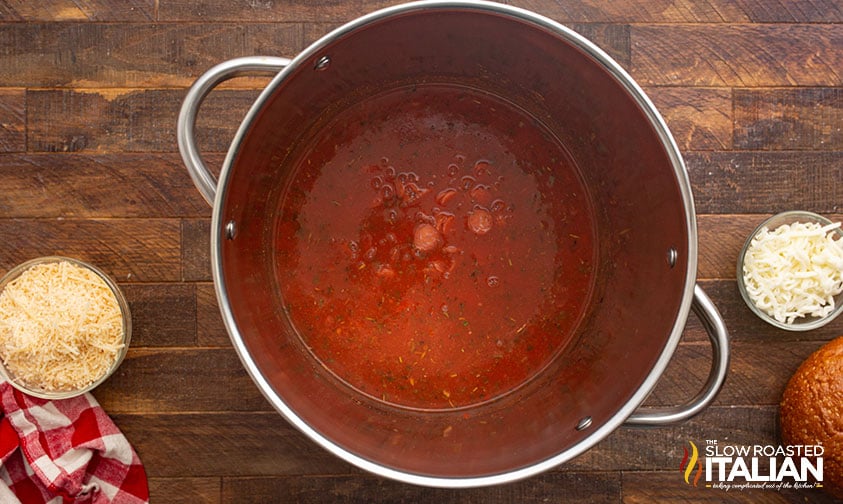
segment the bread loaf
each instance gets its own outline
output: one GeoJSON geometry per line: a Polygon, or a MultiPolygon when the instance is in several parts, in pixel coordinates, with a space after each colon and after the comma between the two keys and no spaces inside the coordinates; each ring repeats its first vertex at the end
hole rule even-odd
{"type": "Polygon", "coordinates": [[[784,392],[780,407],[780,421],[782,442],[786,445],[822,445],[824,449],[823,462],[823,489],[835,497],[843,499],[843,335],[823,346],[804,361],[789,381],[784,392]]]}

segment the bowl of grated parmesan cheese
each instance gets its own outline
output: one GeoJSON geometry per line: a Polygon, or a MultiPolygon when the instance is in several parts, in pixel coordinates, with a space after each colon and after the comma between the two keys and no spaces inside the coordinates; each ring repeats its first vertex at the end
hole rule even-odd
{"type": "Polygon", "coordinates": [[[789,211],[775,215],[761,223],[748,238],[738,258],[737,277],[740,293],[751,310],[763,320],[779,328],[794,331],[805,331],[820,327],[830,322],[843,311],[843,233],[840,222],[834,222],[820,215],[805,211],[789,211]]]}
{"type": "Polygon", "coordinates": [[[107,379],[116,369],[125,357],[131,337],[131,318],[127,301],[113,280],[94,266],[72,258],[52,256],[30,260],[12,269],[0,281],[0,375],[20,391],[39,398],[58,399],[76,396],[91,390],[107,379]]]}

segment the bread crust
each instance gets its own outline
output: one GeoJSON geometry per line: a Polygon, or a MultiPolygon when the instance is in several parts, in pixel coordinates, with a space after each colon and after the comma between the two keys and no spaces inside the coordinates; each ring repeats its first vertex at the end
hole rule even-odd
{"type": "Polygon", "coordinates": [[[826,344],[807,358],[800,366],[789,381],[783,394],[780,406],[780,422],[782,442],[786,445],[813,445],[820,444],[824,446],[823,465],[823,489],[835,497],[843,499],[843,335],[826,344]]]}

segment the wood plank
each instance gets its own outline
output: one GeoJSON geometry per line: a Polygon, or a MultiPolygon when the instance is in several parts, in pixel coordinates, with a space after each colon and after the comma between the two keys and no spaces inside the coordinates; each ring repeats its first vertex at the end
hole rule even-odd
{"type": "Polygon", "coordinates": [[[820,88],[735,89],[735,119],[734,142],[736,148],[751,150],[824,150],[839,151],[843,150],[843,88],[820,88]]]}
{"type": "Polygon", "coordinates": [[[843,21],[843,7],[837,0],[809,0],[805,1],[783,0],[777,0],[773,2],[766,0],[737,0],[737,4],[746,12],[751,22],[762,23],[774,22],[779,23],[788,23],[792,22],[799,23],[824,23],[833,22],[838,23],[843,21]]]}
{"type": "Polygon", "coordinates": [[[623,67],[628,70],[630,65],[631,50],[630,43],[630,29],[628,25],[622,25],[599,23],[573,23],[569,27],[585,37],[595,44],[603,50],[623,67]]]}
{"type": "Polygon", "coordinates": [[[25,94],[23,89],[0,89],[0,152],[20,152],[25,150],[26,137],[25,104],[25,94]]]}
{"type": "Polygon", "coordinates": [[[843,6],[837,0],[811,0],[796,2],[781,0],[772,1],[764,0],[738,0],[753,22],[766,23],[840,23],[843,19],[843,6]]]}
{"type": "MultiPolygon", "coordinates": [[[[843,318],[824,328],[813,331],[809,334],[791,333],[778,330],[749,315],[748,309],[739,295],[735,281],[735,265],[742,242],[755,226],[763,220],[764,216],[719,216],[703,215],[699,217],[701,251],[698,258],[700,265],[698,277],[716,303],[734,334],[739,337],[758,339],[774,338],[807,339],[821,340],[828,339],[839,330],[843,334],[843,318]],[[732,231],[721,234],[721,220],[732,224],[732,231]]],[[[209,283],[197,284],[197,317],[198,337],[202,346],[228,346],[228,338],[221,320],[213,285],[209,283]]],[[[207,248],[207,238],[197,239],[196,247],[207,248]]],[[[698,333],[697,339],[705,339],[704,334],[698,333]]],[[[195,247],[185,244],[186,250],[195,247]]]]}
{"type": "Polygon", "coordinates": [[[259,478],[223,478],[222,503],[244,502],[244,496],[248,496],[248,503],[274,503],[280,500],[305,504],[370,502],[375,495],[379,504],[435,502],[445,504],[484,503],[567,502],[578,503],[617,503],[620,497],[620,478],[618,474],[565,472],[553,471],[525,480],[506,485],[461,490],[424,488],[372,476],[318,476],[259,478]]]}
{"type": "MultiPolygon", "coordinates": [[[[148,478],[148,482],[150,494],[150,502],[165,502],[173,504],[215,504],[220,503],[222,480],[217,477],[186,477],[184,478],[148,478]]],[[[180,458],[174,454],[173,459],[180,458]]]]}
{"type": "MultiPolygon", "coordinates": [[[[177,150],[175,139],[176,122],[184,95],[184,91],[166,89],[144,90],[125,90],[32,90],[27,92],[28,128],[28,150],[38,152],[173,152],[177,150]]],[[[255,100],[259,90],[217,90],[204,102],[197,120],[197,142],[200,152],[226,152],[242,119],[255,100]]]]}
{"type": "Polygon", "coordinates": [[[630,34],[632,49],[631,74],[641,85],[762,87],[767,86],[840,86],[843,82],[843,74],[839,70],[843,65],[843,24],[770,25],[633,25],[630,34]]]}
{"type": "MultiPolygon", "coordinates": [[[[715,304],[723,318],[732,340],[765,343],[769,341],[814,341],[818,342],[829,341],[843,333],[843,317],[823,327],[807,332],[798,332],[784,331],[765,323],[751,313],[739,294],[736,282],[732,280],[703,280],[699,283],[715,304]]],[[[230,347],[230,341],[220,315],[214,287],[212,283],[196,283],[197,322],[197,345],[205,347],[230,347]]],[[[683,342],[698,342],[707,341],[707,334],[692,312],[687,320],[687,328],[683,337],[683,342]]]]}
{"type": "Polygon", "coordinates": [[[843,151],[725,151],[721,152],[686,152],[684,156],[692,186],[697,213],[703,214],[733,214],[752,213],[771,214],[794,209],[802,209],[824,214],[839,214],[843,206],[843,151]]]}
{"type": "Polygon", "coordinates": [[[661,23],[707,23],[722,22],[726,20],[744,22],[748,20],[748,16],[735,1],[725,0],[709,0],[693,2],[678,0],[657,1],[633,0],[610,2],[590,2],[586,0],[577,0],[569,2],[550,2],[539,0],[517,0],[510,3],[529,9],[562,22],[594,21],[615,23],[636,22],[661,23]]]}
{"type": "MultiPolygon", "coordinates": [[[[0,63],[8,70],[0,74],[0,86],[70,86],[74,87],[187,86],[202,72],[215,64],[234,57],[261,54],[293,56],[304,48],[304,33],[301,24],[198,24],[126,25],[103,23],[59,23],[55,24],[8,24],[0,32],[0,44],[11,49],[0,57],[0,63]]],[[[832,24],[807,25],[713,25],[709,26],[635,25],[630,32],[635,57],[630,63],[635,78],[645,84],[746,85],[839,85],[840,50],[841,26],[832,24]],[[782,61],[777,55],[786,53],[792,55],[782,61]]],[[[608,29],[623,32],[626,27],[608,29]]]]}
{"type": "MultiPolygon", "coordinates": [[[[97,390],[97,394],[110,411],[124,413],[196,411],[270,411],[271,407],[248,376],[232,348],[144,348],[133,345],[126,359],[112,378],[97,390]]],[[[820,347],[825,341],[795,341],[768,339],[764,343],[736,338],[730,344],[731,357],[728,378],[716,401],[719,405],[777,405],[788,379],[805,358],[820,347]]],[[[662,406],[681,404],[693,397],[702,387],[710,368],[711,350],[707,340],[680,344],[645,405],[662,406]]]]}
{"type": "Polygon", "coordinates": [[[683,449],[692,440],[698,445],[709,439],[746,445],[779,443],[777,427],[777,408],[773,407],[710,407],[690,420],[672,425],[649,428],[621,426],[593,448],[562,467],[567,470],[595,470],[626,471],[633,470],[656,471],[661,470],[676,471],[683,457],[683,449]]]}
{"type": "Polygon", "coordinates": [[[129,303],[133,326],[131,348],[143,347],[192,346],[196,343],[196,328],[197,312],[196,289],[193,284],[175,283],[153,284],[137,284],[133,283],[120,286],[129,303]]]}
{"type": "MultiPolygon", "coordinates": [[[[0,194],[0,212],[4,217],[27,218],[84,217],[209,217],[211,211],[191,182],[179,156],[174,153],[89,154],[70,157],[63,154],[0,154],[0,185],[8,190],[0,194]]],[[[821,213],[835,213],[843,199],[843,150],[833,151],[726,151],[711,152],[689,151],[684,153],[698,213],[772,213],[788,209],[801,208],[821,213]]],[[[216,170],[223,160],[220,154],[211,154],[206,156],[207,164],[216,170]]],[[[196,235],[198,245],[207,249],[207,238],[196,235]]],[[[210,278],[209,271],[197,272],[196,280],[210,278]]]]}
{"type": "MultiPolygon", "coordinates": [[[[173,90],[151,90],[118,94],[113,91],[71,91],[42,90],[28,92],[29,149],[36,151],[174,151],[175,120],[183,97],[182,92],[173,90]]],[[[811,88],[798,90],[736,90],[735,144],[738,149],[807,149],[837,151],[842,144],[843,92],[837,88],[811,88]],[[764,145],[758,142],[759,135],[766,139],[764,145]]],[[[732,147],[732,103],[730,90],[711,88],[668,88],[648,87],[647,91],[663,114],[680,146],[684,150],[721,150],[732,147]]],[[[197,127],[198,142],[203,152],[227,152],[239,124],[257,96],[258,90],[220,90],[211,94],[201,110],[197,127]]]]}
{"type": "MultiPolygon", "coordinates": [[[[786,331],[775,327],[754,316],[741,297],[735,280],[715,280],[698,282],[715,304],[723,319],[729,332],[732,341],[752,342],[752,344],[765,345],[770,341],[782,342],[805,341],[816,342],[820,344],[843,334],[843,316],[823,327],[806,332],[786,331]]],[[[707,341],[707,336],[702,326],[693,314],[689,318],[683,338],[683,342],[696,342],[707,341]]]]}
{"type": "Polygon", "coordinates": [[[725,490],[714,488],[705,488],[702,479],[696,487],[685,483],[678,470],[653,472],[629,471],[623,473],[622,480],[623,502],[629,504],[648,504],[656,502],[690,502],[718,504],[723,502],[752,504],[762,502],[771,504],[782,503],[808,502],[822,504],[836,501],[819,489],[792,489],[769,490],[748,488],[725,490]]]}
{"type": "Polygon", "coordinates": [[[182,221],[183,273],[185,281],[208,281],[212,280],[210,250],[210,219],[190,219],[182,221]]]}
{"type": "Polygon", "coordinates": [[[223,322],[218,304],[213,283],[196,283],[197,327],[197,345],[202,346],[231,348],[231,343],[223,322]]]}
{"type": "Polygon", "coordinates": [[[53,220],[31,219],[4,219],[0,220],[0,235],[6,238],[0,241],[0,269],[5,271],[22,262],[36,257],[48,255],[63,255],[87,261],[99,267],[119,282],[143,282],[176,281],[180,279],[180,247],[179,224],[178,220],[162,219],[147,220],[135,219],[93,219],[83,220],[58,218],[53,220]]]}
{"type": "MultiPolygon", "coordinates": [[[[714,403],[718,405],[777,405],[788,380],[802,362],[822,345],[823,341],[808,341],[804,342],[768,340],[763,343],[734,340],[730,346],[730,360],[728,374],[724,385],[714,403]]],[[[651,406],[669,406],[683,403],[696,395],[705,381],[710,369],[711,355],[710,346],[706,341],[694,344],[683,344],[678,347],[665,371],[644,405],[651,406]]]]}
{"type": "Polygon", "coordinates": [[[0,212],[4,217],[27,218],[82,218],[131,217],[155,218],[189,216],[197,217],[210,215],[210,209],[196,190],[179,156],[175,154],[116,154],[110,155],[88,154],[73,156],[52,154],[0,154],[0,187],[5,188],[0,194],[0,212]]]}
{"type": "Polygon", "coordinates": [[[735,279],[737,259],[741,249],[746,239],[752,232],[768,215],[697,215],[698,233],[698,279],[735,279]]]}
{"type": "MultiPolygon", "coordinates": [[[[746,239],[760,223],[772,214],[755,215],[736,214],[732,215],[697,215],[699,252],[698,256],[698,279],[736,279],[736,267],[738,255],[746,239]]],[[[843,221],[843,215],[836,213],[826,213],[826,217],[834,221],[843,221]]]]}
{"type": "Polygon", "coordinates": [[[85,0],[81,1],[63,0],[28,0],[14,2],[6,1],[0,2],[0,22],[13,21],[124,21],[141,22],[152,21],[156,20],[158,0],[85,0]]]}
{"type": "Polygon", "coordinates": [[[145,23],[10,23],[0,26],[0,45],[4,50],[0,55],[0,86],[104,88],[185,87],[213,65],[235,57],[261,55],[294,56],[303,49],[302,26],[296,23],[266,23],[244,24],[240,22],[219,24],[203,22],[186,24],[166,23],[157,24],[145,23]]]}
{"type": "MultiPolygon", "coordinates": [[[[625,68],[628,68],[630,59],[630,49],[629,26],[624,25],[601,23],[572,23],[567,26],[592,41],[607,53],[625,68]]],[[[317,22],[308,23],[303,26],[303,39],[305,47],[314,42],[324,35],[339,27],[343,23],[332,23],[321,20],[317,22]]]]}
{"type": "MultiPolygon", "coordinates": [[[[231,484],[231,477],[256,477],[318,475],[361,475],[361,471],[335,457],[299,432],[275,412],[235,412],[214,414],[184,413],[111,414],[114,420],[136,449],[151,478],[203,476],[225,476],[224,487],[231,484]],[[175,463],[171,462],[175,454],[185,454],[175,463]]],[[[582,472],[632,470],[676,470],[682,457],[683,449],[689,440],[702,443],[705,439],[727,440],[742,444],[777,444],[776,418],[777,407],[737,407],[711,407],[688,422],[657,428],[620,427],[585,453],[561,466],[562,474],[582,472]]]]}
{"type": "Polygon", "coordinates": [[[303,39],[305,47],[316,41],[336,28],[340,27],[344,23],[338,22],[333,23],[323,20],[312,22],[310,22],[303,24],[303,39]]]}
{"type": "MultiPolygon", "coordinates": [[[[37,90],[27,92],[29,116],[29,149],[35,151],[174,151],[175,118],[183,96],[182,91],[170,90],[123,91],[107,90],[73,91],[37,90]]],[[[742,149],[793,149],[838,150],[843,141],[841,133],[843,93],[837,88],[813,88],[800,90],[736,90],[735,147],[742,149]],[[797,124],[794,120],[796,114],[808,118],[797,124]],[[758,135],[764,135],[766,144],[759,144],[758,135]]],[[[732,147],[732,107],[730,91],[716,88],[691,89],[649,87],[647,91],[665,117],[682,149],[689,150],[723,149],[732,147]]],[[[197,127],[198,142],[203,152],[226,152],[243,117],[256,98],[258,90],[219,90],[211,95],[203,106],[197,127]]]]}
{"type": "Polygon", "coordinates": [[[137,348],[133,347],[117,371],[108,381],[98,388],[95,395],[110,413],[122,413],[200,411],[210,412],[221,411],[271,411],[271,407],[261,394],[241,364],[233,349],[207,349],[137,348]]]}
{"type": "MultiPolygon", "coordinates": [[[[182,91],[166,90],[126,91],[116,95],[113,90],[69,91],[37,90],[27,92],[29,116],[29,150],[60,152],[73,151],[174,151],[175,120],[183,97],[182,91]]],[[[808,88],[796,90],[759,90],[740,89],[735,91],[734,147],[743,150],[817,150],[840,151],[843,144],[843,92],[838,88],[808,88]],[[806,118],[797,122],[796,116],[806,118]]],[[[732,103],[730,91],[716,88],[668,88],[648,87],[647,91],[664,116],[682,150],[722,150],[732,147],[732,103]]],[[[220,90],[211,94],[201,110],[197,127],[197,139],[202,152],[226,152],[240,123],[257,96],[258,90],[220,90]]],[[[19,149],[23,134],[10,127],[7,133],[9,149],[19,149]]]]}
{"type": "MultiPolygon", "coordinates": [[[[655,2],[644,0],[630,0],[611,2],[596,2],[584,0],[550,2],[543,0],[509,0],[502,2],[531,10],[562,22],[593,22],[616,23],[634,22],[665,23],[772,22],[838,22],[843,20],[843,10],[835,0],[813,0],[806,2],[780,1],[773,4],[759,0],[708,0],[704,1],[666,0],[655,2]]],[[[381,0],[361,0],[338,2],[322,2],[317,6],[304,0],[289,0],[284,2],[258,1],[240,4],[216,0],[199,4],[185,0],[161,3],[160,11],[161,21],[223,21],[316,22],[329,21],[340,23],[395,3],[381,0]]]]}
{"type": "MultiPolygon", "coordinates": [[[[770,325],[753,316],[740,295],[734,280],[705,280],[699,282],[706,293],[710,296],[724,320],[732,341],[743,341],[755,344],[765,344],[769,341],[787,342],[798,341],[808,341],[820,344],[843,334],[843,316],[825,326],[806,333],[781,330],[770,325]]],[[[196,283],[197,322],[197,346],[230,348],[231,344],[220,315],[213,284],[209,283],[196,283]]],[[[703,327],[692,312],[688,319],[682,341],[686,343],[708,341],[708,337],[703,327]]],[[[704,356],[706,350],[700,349],[704,356]]]]}
{"type": "Polygon", "coordinates": [[[256,0],[248,2],[232,2],[224,0],[211,0],[200,3],[189,0],[169,0],[161,2],[159,9],[160,20],[167,22],[175,21],[184,22],[204,21],[213,22],[223,21],[234,22],[300,22],[315,23],[322,22],[343,23],[373,11],[395,4],[395,2],[386,0],[357,0],[331,1],[291,0],[278,1],[266,0],[256,0]]]}
{"type": "MultiPolygon", "coordinates": [[[[628,67],[630,56],[629,26],[624,25],[601,23],[572,23],[567,26],[592,41],[624,67],[628,67]]],[[[303,38],[305,45],[309,45],[331,31],[341,26],[341,23],[319,22],[304,24],[303,38]]]]}
{"type": "Polygon", "coordinates": [[[724,150],[732,147],[733,122],[732,113],[732,93],[730,89],[714,88],[651,87],[644,89],[662,115],[681,150],[724,150]]]}
{"type": "Polygon", "coordinates": [[[150,478],[187,478],[191,477],[285,475],[320,474],[355,474],[360,472],[317,445],[296,430],[275,412],[241,413],[207,414],[186,413],[172,414],[149,413],[140,415],[130,414],[111,414],[112,418],[133,445],[141,459],[150,478]]]}
{"type": "Polygon", "coordinates": [[[177,111],[180,106],[180,92],[173,90],[164,90],[149,92],[129,90],[113,91],[32,90],[27,93],[29,125],[28,150],[38,152],[72,152],[93,151],[106,152],[173,151],[177,111]]]}
{"type": "Polygon", "coordinates": [[[508,3],[530,9],[563,22],[580,22],[584,21],[622,23],[735,23],[758,22],[840,22],[843,18],[843,7],[833,0],[781,1],[772,2],[761,0],[705,0],[701,1],[681,0],[630,0],[607,2],[595,2],[587,0],[559,1],[550,2],[543,0],[513,0],[508,3]]]}

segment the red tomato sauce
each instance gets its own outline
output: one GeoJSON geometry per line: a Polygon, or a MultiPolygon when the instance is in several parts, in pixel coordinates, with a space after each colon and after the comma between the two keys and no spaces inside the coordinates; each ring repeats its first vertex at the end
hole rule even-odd
{"type": "Polygon", "coordinates": [[[356,390],[400,407],[428,409],[457,408],[488,401],[517,388],[541,371],[569,341],[591,293],[595,255],[594,234],[590,201],[574,163],[559,142],[541,125],[517,106],[485,93],[452,85],[421,85],[397,89],[348,107],[334,116],[296,158],[295,171],[283,194],[275,227],[273,260],[284,308],[303,342],[323,366],[356,390]]]}

